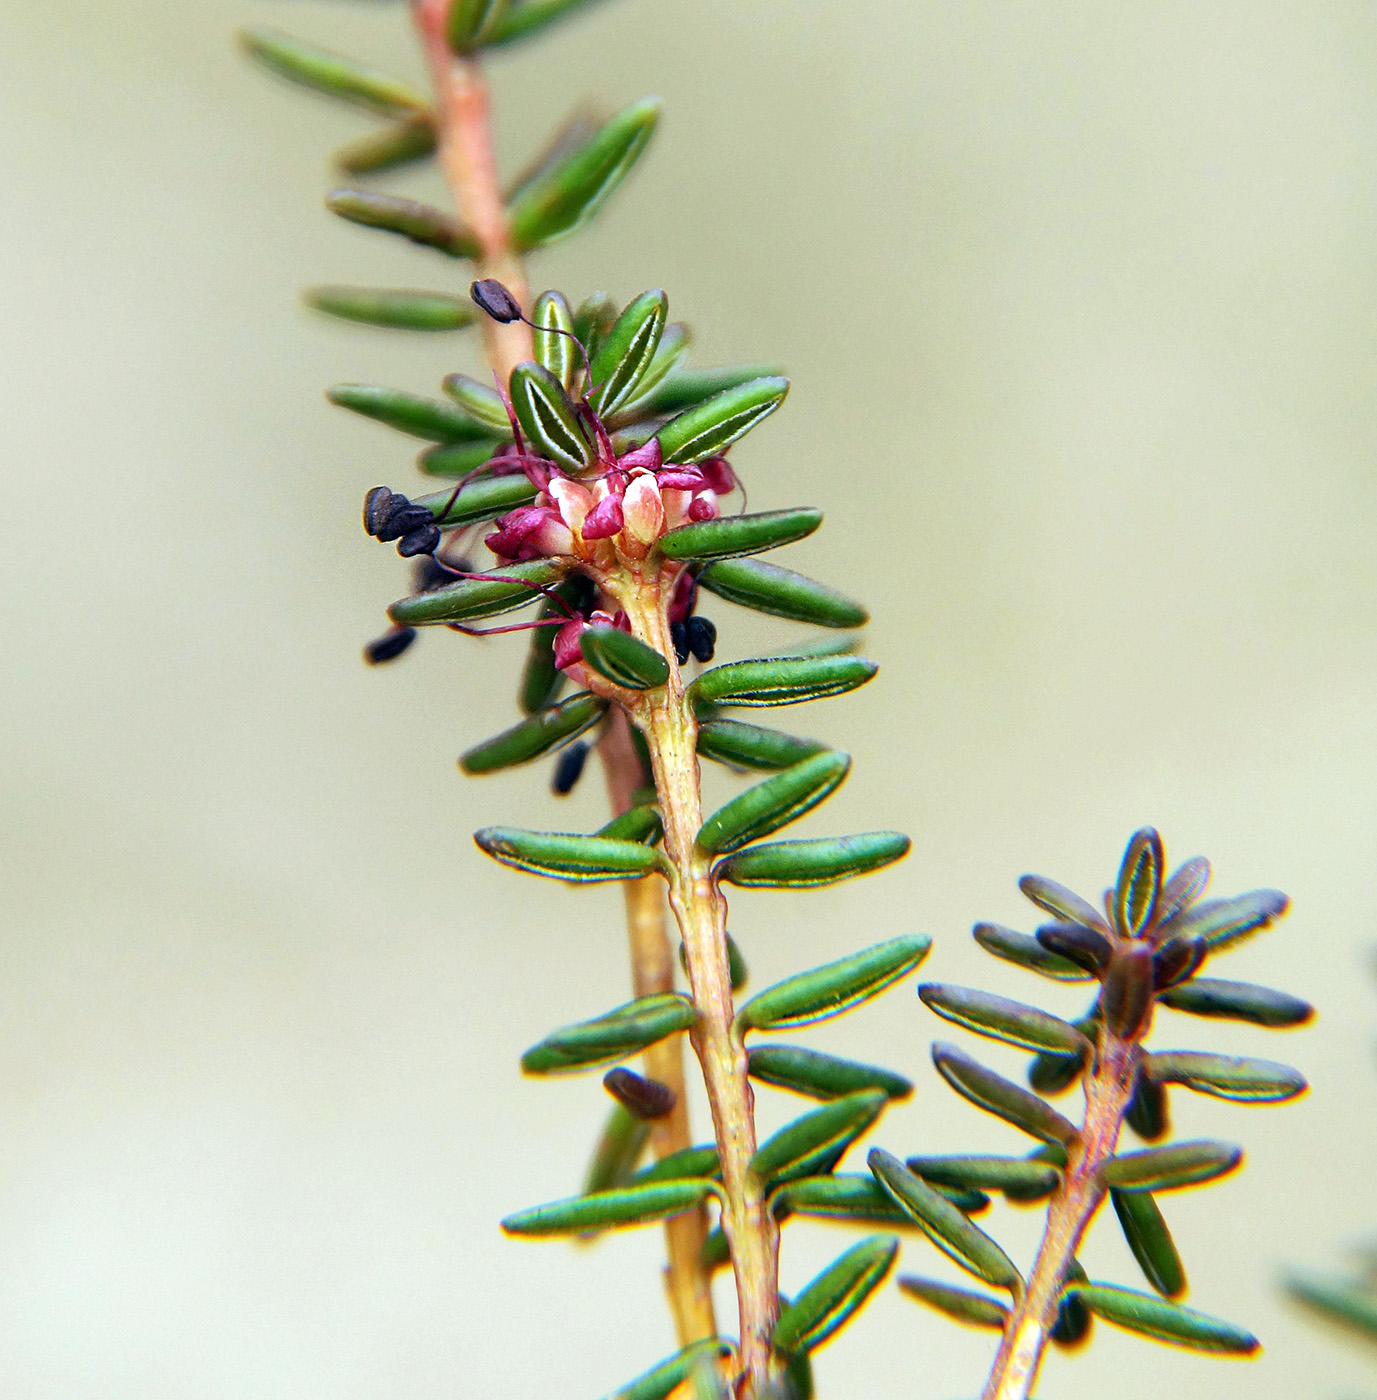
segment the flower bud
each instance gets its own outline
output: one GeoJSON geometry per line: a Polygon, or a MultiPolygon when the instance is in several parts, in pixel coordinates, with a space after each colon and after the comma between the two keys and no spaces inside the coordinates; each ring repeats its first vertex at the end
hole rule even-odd
{"type": "Polygon", "coordinates": [[[659,489],[653,476],[647,473],[635,475],[626,490],[623,500],[624,529],[635,540],[646,545],[653,543],[664,532],[665,512],[659,489]]]}

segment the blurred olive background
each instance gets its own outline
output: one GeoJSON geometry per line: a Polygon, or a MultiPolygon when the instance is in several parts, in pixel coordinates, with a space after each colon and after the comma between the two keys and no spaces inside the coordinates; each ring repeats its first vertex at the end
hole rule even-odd
{"type": "MultiPolygon", "coordinates": [[[[401,336],[326,323],[296,300],[309,281],[460,287],[464,268],[327,217],[328,151],[368,123],[251,72],[231,50],[235,25],[268,22],[418,76],[401,6],[224,0],[8,5],[0,71],[8,137],[0,269],[6,494],[0,1117],[0,1391],[23,1400],[420,1400],[457,1395],[597,1397],[672,1348],[654,1274],[659,1232],[634,1232],[587,1249],[504,1241],[499,1215],[574,1190],[606,1100],[596,1080],[523,1083],[517,1055],[550,1027],[623,1000],[627,979],[617,890],[572,891],[498,870],[475,852],[469,832],[492,821],[588,830],[603,805],[595,776],[559,807],[538,770],[469,782],[453,767],[459,750],[509,722],[523,639],[428,636],[393,669],[359,663],[407,569],[359,531],[358,501],[378,481],[410,489],[412,444],[323,403],[326,383],[361,379],[434,392],[444,371],[478,367],[470,336],[401,336]]],[[[534,283],[627,296],[659,284],[697,329],[696,363],[777,359],[795,376],[789,405],[736,453],[755,506],[820,504],[830,522],[786,561],[870,602],[879,679],[856,695],[781,718],[854,753],[854,776],[808,831],[904,827],[915,849],[895,871],[816,895],[737,895],[732,920],[757,985],[884,937],[921,929],[937,939],[925,972],[1079,1011],[1082,993],[1039,984],[977,952],[968,932],[977,917],[1033,925],[1014,879],[1028,869],[1098,892],[1134,826],[1159,825],[1173,857],[1211,855],[1220,893],[1277,884],[1296,901],[1282,928],[1231,956],[1221,973],[1285,986],[1321,1007],[1315,1027],[1285,1036],[1161,1015],[1156,1040],[1294,1059],[1314,1082],[1298,1106],[1254,1110],[1175,1095],[1178,1133],[1240,1139],[1250,1156],[1239,1178],[1165,1200],[1200,1306],[1255,1328],[1267,1348],[1255,1364],[1199,1359],[1101,1328],[1088,1354],[1050,1359],[1043,1396],[1345,1396],[1375,1389],[1372,1355],[1311,1325],[1277,1297],[1283,1263],[1334,1264],[1377,1228],[1373,884],[1377,842],[1374,257],[1377,211],[1377,14],[1359,3],[962,3],[619,0],[492,65],[503,156],[513,170],[577,98],[666,97],[657,143],[594,229],[536,261],[534,283]]],[[[817,1360],[822,1396],[946,1400],[976,1392],[993,1347],[888,1291],[817,1360]]],[[[895,1152],[1014,1149],[1015,1137],[940,1086],[926,1056],[939,1025],[906,987],[809,1040],[906,1069],[919,1088],[877,1134],[895,1152]]],[[[789,1228],[783,1284],[795,1290],[850,1237],[819,1226],[789,1228]]],[[[1091,1275],[1139,1282],[1111,1217],[1084,1250],[1091,1275]]],[[[788,631],[715,603],[726,658],[788,631]]],[[[1038,1217],[996,1206],[993,1228],[1026,1260],[1038,1217]]],[[[901,1267],[946,1274],[934,1250],[914,1239],[901,1267]]],[[[767,1126],[799,1107],[767,1093],[767,1126]]],[[[435,192],[425,173],[391,187],[435,192]]]]}

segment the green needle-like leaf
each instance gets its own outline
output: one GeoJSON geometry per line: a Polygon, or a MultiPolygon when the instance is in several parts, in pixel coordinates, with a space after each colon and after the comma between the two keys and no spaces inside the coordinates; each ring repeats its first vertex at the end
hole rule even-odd
{"type": "Polygon", "coordinates": [[[567,1026],[552,1033],[522,1056],[522,1071],[531,1074],[545,1074],[584,1070],[607,1065],[643,1050],[667,1036],[691,1028],[698,1019],[691,999],[678,993],[658,993],[642,997],[591,1020],[567,1026]]]}
{"type": "Polygon", "coordinates": [[[1203,1140],[1177,1143],[1116,1156],[1105,1163],[1101,1173],[1106,1185],[1122,1191],[1156,1191],[1182,1188],[1216,1179],[1231,1172],[1240,1164],[1243,1155],[1241,1147],[1223,1142],[1203,1140]]]}
{"type": "Polygon", "coordinates": [[[1091,974],[1070,960],[1047,951],[1035,937],[993,923],[977,923],[972,934],[981,947],[995,956],[1053,980],[1064,981],[1091,981],[1091,974]]]}
{"type": "Polygon", "coordinates": [[[437,134],[432,118],[428,114],[392,122],[342,146],[334,152],[333,160],[340,173],[350,178],[385,173],[429,157],[436,152],[437,134]]]}
{"type": "Polygon", "coordinates": [[[1151,1295],[1106,1284],[1076,1284],[1066,1291],[1077,1295],[1093,1313],[1107,1322],[1161,1341],[1197,1350],[1249,1356],[1261,1345],[1253,1335],[1235,1325],[1178,1304],[1164,1301],[1151,1295]]]}
{"type": "Polygon", "coordinates": [[[557,1201],[515,1213],[501,1222],[503,1230],[512,1235],[535,1236],[583,1233],[587,1231],[655,1222],[693,1209],[717,1189],[711,1181],[694,1179],[635,1186],[557,1201]]]}
{"type": "Polygon", "coordinates": [[[647,98],[622,110],[602,126],[594,136],[558,164],[527,184],[508,208],[510,234],[516,252],[523,253],[565,237],[593,217],[634,166],[656,127],[661,105],[658,99],[647,98]]]}
{"type": "MultiPolygon", "coordinates": [[[[427,475],[462,480],[469,478],[489,461],[503,444],[496,436],[465,443],[443,443],[424,450],[417,459],[417,467],[427,475]]],[[[525,478],[507,477],[507,482],[517,482],[525,478]]],[[[530,488],[530,499],[534,498],[534,489],[530,488]]]]}
{"type": "Polygon", "coordinates": [[[668,662],[662,654],[629,633],[607,626],[592,626],[582,631],[579,637],[580,649],[586,663],[595,671],[617,685],[636,690],[651,689],[665,684],[669,675],[668,662]]]}
{"type": "Polygon", "coordinates": [[[494,827],[481,830],[474,835],[479,847],[499,862],[521,870],[571,882],[584,883],[638,878],[663,868],[663,859],[655,849],[638,842],[572,834],[530,832],[508,827],[494,827]]]}
{"type": "Polygon", "coordinates": [[[1177,1010],[1200,1016],[1238,1020],[1273,1028],[1285,1028],[1304,1024],[1313,1017],[1314,1008],[1303,1000],[1283,992],[1248,983],[1197,977],[1159,994],[1158,999],[1162,1004],[1177,1010]]]}
{"type": "Polygon", "coordinates": [[[696,404],[668,421],[657,433],[665,463],[683,464],[699,462],[720,454],[778,408],[788,393],[789,381],[783,377],[767,376],[725,390],[696,404]]]}
{"type": "Polygon", "coordinates": [[[648,845],[659,844],[664,832],[663,821],[659,810],[651,805],[638,805],[630,808],[616,816],[595,833],[604,838],[638,841],[648,845]]]}
{"type": "Polygon", "coordinates": [[[718,560],[698,575],[703,588],[730,601],[763,613],[820,626],[836,628],[862,627],[869,619],[868,611],[838,591],[804,576],[757,559],[738,558],[718,560]]]}
{"type": "Polygon", "coordinates": [[[466,54],[481,46],[500,26],[508,5],[508,0],[452,0],[448,9],[447,36],[450,47],[455,53],[466,54]]]}
{"type": "Polygon", "coordinates": [[[530,761],[570,741],[596,724],[607,710],[607,702],[587,692],[582,692],[554,707],[538,711],[505,732],[465,752],[458,761],[462,770],[472,775],[490,773],[530,761]]]}
{"type": "Polygon", "coordinates": [[[578,474],[592,464],[595,454],[579,424],[573,404],[558,379],[542,366],[531,361],[517,366],[511,373],[509,388],[513,409],[524,434],[536,449],[568,471],[578,474]]]}
{"type": "Polygon", "coordinates": [[[801,889],[830,884],[873,872],[904,857],[912,846],[909,838],[898,832],[872,832],[841,837],[759,844],[724,858],[714,868],[715,879],[742,887],[791,888],[801,889]]]}
{"type": "Polygon", "coordinates": [[[932,941],[923,935],[894,938],[837,961],[794,976],[757,994],[740,1008],[736,1021],[741,1030],[793,1028],[831,1018],[881,993],[919,965],[928,953],[932,941]]]}
{"type": "Polygon", "coordinates": [[[1377,1294],[1370,1288],[1352,1282],[1306,1271],[1302,1273],[1291,1272],[1283,1279],[1283,1286],[1290,1295],[1324,1317],[1347,1327],[1371,1341],[1377,1341],[1377,1294]]]}
{"type": "Polygon", "coordinates": [[[307,304],[320,311],[340,319],[387,328],[433,332],[453,331],[467,326],[474,320],[475,309],[470,301],[442,293],[333,285],[310,288],[302,295],[307,304]]]}
{"type": "Polygon", "coordinates": [[[442,443],[492,442],[492,434],[485,426],[477,423],[454,405],[404,391],[380,386],[356,384],[338,384],[327,391],[327,397],[331,402],[408,434],[442,443]]]}
{"type": "Polygon", "coordinates": [[[700,722],[697,739],[697,750],[700,755],[734,766],[765,771],[787,768],[809,757],[825,751],[827,746],[812,740],[802,739],[777,731],[733,720],[713,719],[700,722]]]}
{"type": "Polygon", "coordinates": [[[679,369],[667,374],[653,390],[645,389],[643,396],[627,406],[625,415],[634,413],[640,420],[677,414],[718,394],[754,380],[781,376],[780,367],[771,365],[751,364],[747,365],[705,369],[679,369]]]}
{"type": "MultiPolygon", "coordinates": [[[[535,491],[524,476],[514,475],[477,480],[464,487],[456,497],[451,489],[417,498],[412,504],[424,506],[431,511],[436,524],[447,530],[490,520],[534,499],[535,491]]],[[[558,577],[560,570],[547,568],[536,572],[558,577]]],[[[548,561],[528,561],[532,563],[543,563],[548,561]]]]}
{"type": "Polygon", "coordinates": [[[619,314],[617,306],[607,293],[598,290],[587,297],[574,312],[574,326],[576,335],[584,347],[591,361],[597,355],[619,314]]]}
{"type": "Polygon", "coordinates": [[[804,1288],[792,1302],[782,1310],[773,1335],[774,1346],[783,1353],[812,1352],[854,1316],[891,1269],[899,1244],[897,1236],[877,1235],[862,1241],[848,1250],[804,1288]]]}
{"type": "Polygon", "coordinates": [[[917,1228],[908,1213],[899,1208],[870,1174],[846,1173],[815,1175],[788,1182],[771,1193],[770,1208],[776,1219],[782,1221],[793,1215],[910,1230],[917,1228]]]}
{"type": "Polygon", "coordinates": [[[956,1091],[971,1102],[1027,1133],[1049,1143],[1070,1143],[1077,1135],[1076,1126],[1040,1098],[983,1066],[953,1045],[937,1042],[932,1047],[932,1058],[940,1074],[956,1091]]]}
{"type": "Polygon", "coordinates": [[[875,1147],[868,1155],[868,1165],[878,1181],[900,1207],[909,1213],[937,1247],[962,1267],[991,1285],[1014,1289],[1020,1286],[1021,1278],[1015,1266],[998,1244],[975,1225],[944,1195],[905,1167],[896,1157],[875,1147]]]}
{"type": "Polygon", "coordinates": [[[583,366],[582,356],[575,341],[573,315],[567,301],[561,293],[554,290],[542,292],[535,302],[531,318],[537,327],[533,336],[536,361],[557,378],[566,391],[570,390],[576,374],[583,366]]]}
{"type": "Polygon", "coordinates": [[[892,1100],[907,1098],[913,1090],[912,1082],[900,1075],[880,1067],[863,1064],[809,1049],[783,1045],[754,1046],[748,1053],[748,1072],[755,1080],[821,1100],[829,1100],[867,1089],[879,1089],[892,1100]]]}
{"type": "Polygon", "coordinates": [[[454,584],[402,599],[389,608],[389,616],[396,624],[413,626],[477,620],[526,606],[542,597],[540,588],[558,582],[562,572],[561,566],[554,560],[534,560],[498,569],[480,579],[462,579],[454,584]]]}
{"type": "Polygon", "coordinates": [[[503,397],[490,385],[483,384],[462,374],[455,373],[445,376],[441,386],[458,403],[465,414],[484,426],[491,435],[506,440],[513,436],[503,397]]]}
{"type": "Polygon", "coordinates": [[[634,1184],[694,1178],[715,1178],[720,1176],[720,1161],[716,1145],[708,1144],[686,1148],[668,1155],[638,1172],[634,1179],[634,1184]]]}
{"type": "Polygon", "coordinates": [[[678,560],[711,560],[754,554],[794,542],[812,534],[822,524],[823,512],[810,508],[796,508],[748,515],[721,516],[711,520],[688,524],[668,533],[658,541],[658,548],[665,557],[678,560]]]}
{"type": "Polygon", "coordinates": [[[1004,1191],[1021,1205],[1050,1196],[1060,1183],[1061,1173],[1054,1165],[1028,1158],[968,1155],[964,1156],[918,1156],[907,1158],[906,1167],[934,1186],[1004,1191]]]}
{"type": "Polygon", "coordinates": [[[767,707],[798,703],[844,693],[869,681],[878,671],[877,664],[863,658],[848,656],[780,657],[730,663],[707,670],[688,688],[694,704],[714,704],[755,707],[767,707]]]}
{"type": "Polygon", "coordinates": [[[975,989],[934,983],[919,986],[918,993],[925,1004],[938,1015],[983,1035],[1030,1050],[1067,1052],[1087,1056],[1092,1048],[1089,1041],[1072,1025],[1036,1008],[975,989]]]}
{"type": "Polygon", "coordinates": [[[541,32],[548,26],[591,7],[595,0],[513,0],[487,42],[489,48],[516,42],[541,32]]]}
{"type": "Polygon", "coordinates": [[[927,1304],[959,1323],[983,1329],[1002,1330],[1009,1315],[1009,1307],[990,1297],[925,1277],[906,1275],[897,1279],[899,1289],[907,1295],[927,1304]]]}
{"type": "Polygon", "coordinates": [[[1023,894],[1036,905],[1059,920],[1083,925],[1099,931],[1106,931],[1104,916],[1085,900],[1060,884],[1043,876],[1029,874],[1022,877],[1018,884],[1023,894]]]}
{"type": "Polygon", "coordinates": [[[1163,877],[1164,854],[1160,837],[1153,828],[1142,828],[1131,837],[1120,867],[1113,899],[1115,921],[1121,935],[1128,938],[1138,937],[1155,914],[1163,877]]]}
{"type": "Polygon", "coordinates": [[[1283,916],[1289,907],[1289,898],[1278,890],[1262,889],[1229,898],[1212,900],[1199,903],[1172,922],[1166,931],[1170,936],[1203,938],[1211,952],[1216,953],[1267,927],[1283,916]]]}
{"type": "Polygon", "coordinates": [[[708,855],[728,854],[791,823],[825,800],[847,776],[851,765],[850,756],[836,751],[826,751],[792,766],[755,785],[721,808],[705,821],[696,838],[697,847],[708,855]]]}
{"type": "Polygon", "coordinates": [[[836,1099],[794,1120],[767,1139],[751,1158],[750,1169],[764,1182],[775,1185],[812,1174],[831,1170],[849,1146],[871,1126],[889,1101],[883,1090],[865,1090],[836,1099]]]}
{"type": "Polygon", "coordinates": [[[641,423],[658,415],[651,405],[651,398],[657,388],[676,368],[683,357],[691,339],[690,329],[683,322],[672,322],[665,326],[655,355],[639,379],[632,394],[616,412],[604,416],[611,427],[641,423]]]}
{"type": "Polygon", "coordinates": [[[628,1183],[649,1140],[650,1125],[648,1121],[638,1118],[619,1103],[614,1105],[596,1144],[585,1179],[583,1195],[623,1187],[628,1183]]]}
{"type": "Polygon", "coordinates": [[[611,1395],[607,1400],[664,1400],[691,1375],[699,1361],[732,1354],[732,1346],[718,1339],[712,1338],[694,1344],[661,1362],[611,1395]]]}
{"type": "Polygon", "coordinates": [[[1174,1298],[1184,1293],[1187,1283],[1184,1267],[1165,1221],[1151,1194],[1145,1190],[1123,1191],[1110,1188],[1110,1198],[1127,1242],[1144,1275],[1153,1288],[1167,1298],[1174,1298]]]}
{"type": "Polygon", "coordinates": [[[1203,1052],[1171,1050],[1149,1054],[1144,1063],[1145,1072],[1156,1082],[1181,1084],[1198,1092],[1239,1102],[1266,1103],[1283,1101],[1297,1096],[1307,1088],[1306,1080],[1299,1072],[1289,1066],[1261,1059],[1233,1057],[1203,1052]]]}
{"type": "Polygon", "coordinates": [[[607,416],[626,403],[634,396],[654,361],[667,320],[668,301],[663,290],[655,289],[644,293],[627,306],[610,330],[592,361],[590,378],[593,386],[588,401],[595,412],[607,416]]]}
{"type": "Polygon", "coordinates": [[[425,96],[407,83],[376,71],[356,61],[310,44],[275,30],[264,28],[250,28],[241,32],[239,38],[242,49],[269,70],[299,85],[319,93],[385,116],[429,115],[425,96]]]}
{"type": "Polygon", "coordinates": [[[328,194],[325,202],[328,209],[349,222],[397,234],[416,244],[429,247],[455,258],[478,258],[481,251],[475,235],[467,227],[433,207],[408,199],[371,191],[339,189],[328,194]]]}
{"type": "MultiPolygon", "coordinates": [[[[566,674],[555,666],[554,645],[557,627],[546,625],[531,629],[529,650],[524,664],[518,701],[524,714],[532,714],[554,704],[564,684],[566,674]]],[[[587,581],[580,575],[573,575],[555,588],[554,592],[559,595],[567,607],[572,608],[583,593],[587,581]]],[[[544,621],[563,620],[567,615],[563,607],[547,596],[541,605],[537,620],[544,621]]]]}

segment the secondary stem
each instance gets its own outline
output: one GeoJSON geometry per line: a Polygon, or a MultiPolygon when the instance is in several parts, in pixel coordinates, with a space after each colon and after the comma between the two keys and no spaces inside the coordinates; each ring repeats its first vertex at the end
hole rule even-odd
{"type": "MultiPolygon", "coordinates": [[[[413,15],[431,72],[436,101],[439,158],[453,201],[479,241],[481,253],[476,265],[477,277],[501,280],[529,313],[531,296],[524,268],[512,247],[492,140],[490,91],[481,65],[475,58],[452,56],[445,36],[449,0],[412,0],[413,15]]],[[[700,1259],[707,1228],[706,1210],[701,1209],[666,1221],[666,1288],[680,1346],[716,1335],[709,1275],[700,1259]]],[[[652,878],[624,884],[634,991],[637,996],[673,989],[673,957],[660,892],[652,878]]],[[[651,1048],[645,1058],[646,1073],[676,1091],[675,1111],[652,1126],[651,1147],[657,1159],[692,1145],[685,1091],[683,1037],[676,1036],[651,1048]]],[[[599,747],[614,813],[624,811],[641,780],[641,762],[632,747],[624,718],[619,713],[599,747]]],[[[531,328],[520,322],[503,325],[481,316],[486,358],[504,386],[516,364],[535,358],[531,328]]]]}
{"type": "Polygon", "coordinates": [[[665,608],[678,571],[670,567],[661,575],[637,576],[618,594],[634,635],[667,657],[670,674],[666,685],[643,694],[634,715],[646,738],[665,827],[664,849],[671,863],[670,902],[686,948],[690,987],[700,1017],[691,1037],[702,1067],[712,1113],[726,1198],[721,1222],[728,1241],[737,1288],[742,1362],[748,1377],[746,1395],[764,1394],[768,1385],[771,1338],[778,1315],[778,1230],[764,1202],[763,1185],[748,1166],[756,1148],[753,1099],[744,1047],[734,1028],[734,1007],[726,940],[726,902],[710,874],[710,860],[696,849],[696,835],[702,824],[696,720],[676,662],[665,608]]]}
{"type": "Polygon", "coordinates": [[[1102,1027],[1095,1063],[1086,1080],[1086,1112],[1078,1139],[1068,1146],[1068,1160],[1062,1184],[1051,1200],[1045,1232],[1026,1288],[1009,1319],[981,1400],[1027,1400],[1037,1375],[1051,1328],[1056,1322],[1059,1296],[1082,1237],[1106,1195],[1098,1170],[1114,1153],[1124,1116],[1132,1096],[1141,1050],[1136,1042],[1123,1040],[1102,1027]]]}

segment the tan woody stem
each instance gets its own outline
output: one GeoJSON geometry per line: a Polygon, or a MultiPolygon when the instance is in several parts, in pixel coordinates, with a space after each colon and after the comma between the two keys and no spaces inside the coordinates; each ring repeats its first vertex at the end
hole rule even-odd
{"type": "Polygon", "coordinates": [[[1099,1169],[1113,1155],[1132,1094],[1141,1052],[1136,1042],[1121,1039],[1102,1027],[1095,1063],[1085,1082],[1086,1106],[1084,1122],[1076,1140],[1068,1148],[1068,1161],[1062,1184],[1051,1200],[1045,1232],[1026,1289],[1009,1318],[981,1400],[1026,1400],[1034,1385],[1051,1328],[1056,1322],[1059,1295],[1082,1238],[1106,1194],[1099,1169]]]}
{"type": "Polygon", "coordinates": [[[672,568],[621,578],[616,593],[629,618],[632,633],[667,658],[670,675],[665,686],[641,694],[632,712],[646,739],[665,828],[664,849],[671,863],[670,904],[685,944],[691,990],[700,1017],[691,1037],[703,1070],[720,1157],[725,1198],[721,1220],[730,1248],[738,1298],[742,1362],[746,1373],[745,1396],[764,1394],[768,1383],[771,1338],[778,1315],[778,1231],[765,1205],[763,1185],[748,1166],[756,1148],[753,1102],[744,1047],[736,1031],[726,939],[726,902],[710,875],[710,859],[697,850],[696,835],[702,824],[696,722],[675,658],[666,611],[678,570],[672,568]]]}
{"type": "MultiPolygon", "coordinates": [[[[439,157],[455,206],[476,236],[481,250],[476,276],[502,281],[530,313],[530,295],[525,271],[511,245],[492,139],[489,87],[478,59],[451,55],[446,38],[448,0],[412,0],[413,15],[430,69],[435,93],[439,157]]],[[[708,1220],[702,1209],[666,1222],[666,1290],[681,1346],[716,1335],[709,1277],[700,1258],[708,1220]]],[[[645,879],[624,884],[635,996],[673,989],[673,952],[666,925],[663,898],[656,880],[645,879]]],[[[652,1126],[651,1145],[657,1160],[692,1145],[685,1094],[683,1037],[676,1036],[652,1048],[645,1057],[646,1073],[676,1091],[675,1111],[652,1126]]],[[[642,780],[641,761],[632,746],[624,718],[619,715],[599,747],[614,813],[625,811],[642,780]]],[[[483,316],[482,326],[488,363],[505,386],[514,365],[533,358],[532,329],[519,321],[503,326],[483,316]]]]}

